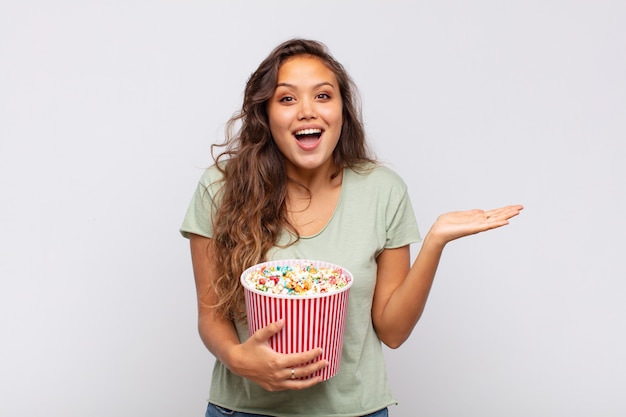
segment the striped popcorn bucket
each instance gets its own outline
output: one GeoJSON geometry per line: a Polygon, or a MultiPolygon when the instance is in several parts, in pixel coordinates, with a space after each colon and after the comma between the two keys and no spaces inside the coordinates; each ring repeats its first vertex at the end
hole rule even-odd
{"type": "Polygon", "coordinates": [[[327,262],[306,260],[281,260],[262,263],[249,268],[241,274],[241,279],[244,289],[249,335],[266,326],[281,319],[285,321],[283,329],[269,340],[270,346],[279,353],[297,353],[320,347],[324,350],[320,358],[328,361],[329,366],[306,378],[321,375],[323,381],[332,377],[339,371],[343,343],[349,294],[353,281],[351,273],[345,269],[327,262]],[[259,290],[250,286],[246,281],[247,276],[260,268],[292,266],[296,264],[310,264],[317,268],[327,268],[340,269],[349,279],[348,284],[337,291],[308,295],[275,294],[259,290]]]}

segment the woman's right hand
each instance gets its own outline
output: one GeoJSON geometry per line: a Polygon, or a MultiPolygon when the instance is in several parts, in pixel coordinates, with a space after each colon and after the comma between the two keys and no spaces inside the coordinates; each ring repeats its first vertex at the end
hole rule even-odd
{"type": "Polygon", "coordinates": [[[298,379],[311,375],[327,366],[327,361],[318,359],[322,352],[319,348],[296,354],[281,354],[274,351],[269,344],[270,338],[282,330],[285,322],[279,321],[271,324],[259,330],[242,344],[239,339],[234,325],[231,320],[216,312],[212,306],[218,303],[214,291],[208,291],[216,275],[215,268],[211,260],[215,258],[212,239],[191,233],[190,242],[198,305],[198,328],[201,339],[209,351],[231,371],[256,383],[268,391],[296,390],[310,387],[322,381],[320,376],[307,379],[298,379]]]}
{"type": "Polygon", "coordinates": [[[282,330],[285,322],[281,320],[270,324],[254,333],[249,339],[240,344],[232,346],[228,354],[228,368],[235,373],[256,383],[268,391],[297,390],[308,388],[320,382],[321,376],[305,379],[298,379],[309,376],[329,365],[326,360],[313,361],[322,354],[322,348],[317,348],[301,353],[284,354],[274,351],[269,344],[269,339],[282,330]]]}

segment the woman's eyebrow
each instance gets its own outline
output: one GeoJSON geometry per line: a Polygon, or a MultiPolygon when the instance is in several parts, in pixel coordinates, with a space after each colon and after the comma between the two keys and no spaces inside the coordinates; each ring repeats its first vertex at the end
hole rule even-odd
{"type": "MultiPolygon", "coordinates": [[[[329,86],[333,88],[334,90],[335,86],[330,82],[328,82],[324,81],[314,85],[313,88],[319,88],[325,86],[329,86]]],[[[298,88],[294,85],[289,83],[283,82],[279,82],[276,87],[285,87],[293,89],[297,89],[298,88]]]]}

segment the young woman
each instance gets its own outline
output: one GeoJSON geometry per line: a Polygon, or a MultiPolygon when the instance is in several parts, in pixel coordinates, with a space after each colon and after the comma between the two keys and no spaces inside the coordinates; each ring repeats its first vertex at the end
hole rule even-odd
{"type": "Polygon", "coordinates": [[[387,416],[387,407],[395,403],[387,382],[381,342],[396,349],[408,338],[423,311],[444,246],[454,239],[503,226],[523,208],[519,204],[489,211],[475,210],[442,214],[426,234],[415,262],[410,266],[409,244],[421,240],[405,183],[389,169],[376,163],[367,149],[355,87],[342,65],[338,63],[321,43],[296,38],[279,45],[252,74],[246,86],[242,110],[229,121],[229,133],[215,164],[206,170],[189,207],[181,231],[190,241],[198,299],[200,337],[215,359],[207,416],[231,415],[240,416],[387,416]],[[339,374],[322,383],[319,378],[301,379],[327,366],[318,349],[295,354],[279,354],[270,348],[267,340],[282,330],[282,320],[269,325],[248,338],[240,275],[248,267],[268,259],[319,259],[346,267],[355,277],[351,291],[342,359],[339,374]]]}

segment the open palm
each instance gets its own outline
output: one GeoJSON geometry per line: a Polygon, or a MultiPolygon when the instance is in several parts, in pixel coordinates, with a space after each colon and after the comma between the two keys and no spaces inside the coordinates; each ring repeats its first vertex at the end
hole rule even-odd
{"type": "Polygon", "coordinates": [[[509,224],[508,220],[513,217],[518,215],[523,208],[521,205],[512,205],[487,211],[478,209],[463,211],[451,212],[440,215],[430,230],[431,235],[444,244],[453,240],[470,235],[497,228],[509,224]]]}

